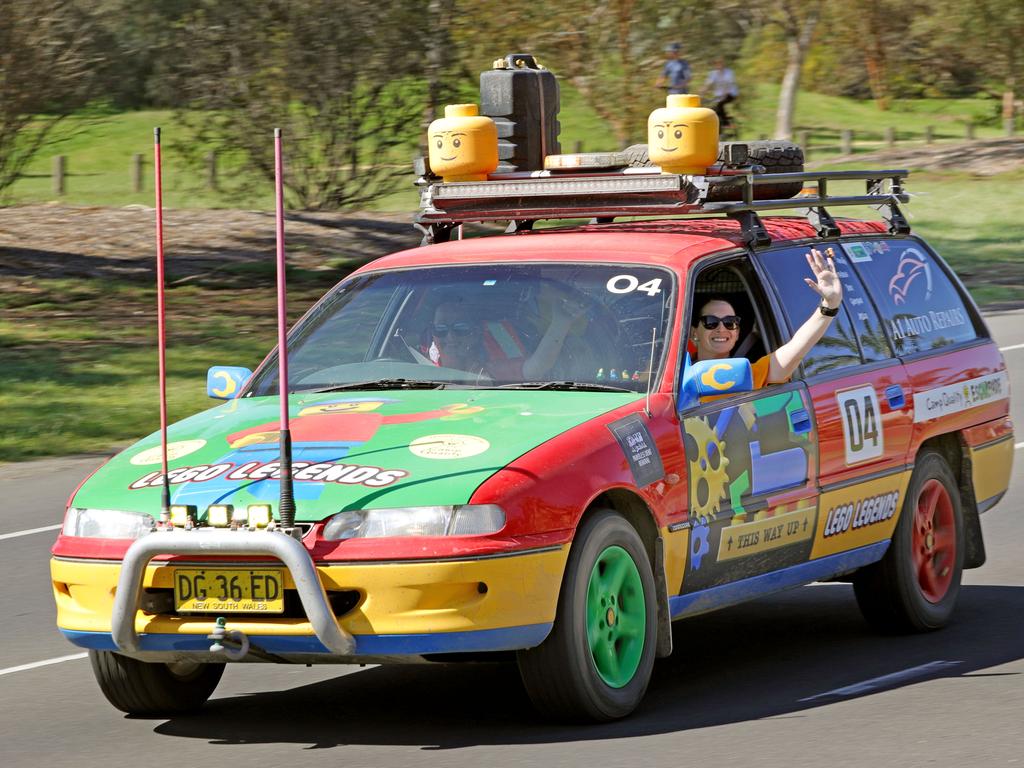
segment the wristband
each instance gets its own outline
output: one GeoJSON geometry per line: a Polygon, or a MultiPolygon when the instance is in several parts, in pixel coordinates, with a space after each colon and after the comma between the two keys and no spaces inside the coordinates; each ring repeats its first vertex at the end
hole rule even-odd
{"type": "Polygon", "coordinates": [[[822,302],[819,306],[819,310],[822,315],[826,317],[835,317],[839,312],[840,307],[830,308],[826,303],[822,302]]]}

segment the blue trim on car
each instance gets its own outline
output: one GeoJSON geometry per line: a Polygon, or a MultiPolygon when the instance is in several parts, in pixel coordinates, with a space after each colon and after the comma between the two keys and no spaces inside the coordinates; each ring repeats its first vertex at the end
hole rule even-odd
{"type": "MultiPolygon", "coordinates": [[[[390,635],[355,635],[357,655],[414,655],[440,653],[501,651],[523,649],[537,646],[547,637],[552,627],[551,622],[513,627],[487,630],[457,632],[390,635]]],[[[264,651],[280,655],[295,654],[328,654],[328,649],[314,636],[250,635],[249,639],[253,645],[264,651]]],[[[212,642],[203,635],[142,633],[139,637],[141,651],[208,651],[212,642]]],[[[95,650],[118,651],[110,633],[67,630],[61,630],[66,638],[76,646],[95,650]]]]}
{"type": "Polygon", "coordinates": [[[673,619],[702,613],[736,604],[789,588],[832,577],[878,561],[884,556],[890,542],[888,540],[838,554],[824,557],[758,576],[710,588],[689,594],[675,596],[669,599],[670,612],[673,619]]]}

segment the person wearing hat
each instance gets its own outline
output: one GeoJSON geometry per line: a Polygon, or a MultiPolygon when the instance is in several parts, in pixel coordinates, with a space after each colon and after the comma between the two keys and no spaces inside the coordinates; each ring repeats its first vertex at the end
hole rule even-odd
{"type": "Polygon", "coordinates": [[[666,46],[665,51],[667,58],[661,74],[655,83],[655,87],[666,88],[668,94],[682,94],[689,93],[689,84],[691,76],[691,70],[688,62],[679,56],[681,47],[679,43],[675,42],[666,46]]]}

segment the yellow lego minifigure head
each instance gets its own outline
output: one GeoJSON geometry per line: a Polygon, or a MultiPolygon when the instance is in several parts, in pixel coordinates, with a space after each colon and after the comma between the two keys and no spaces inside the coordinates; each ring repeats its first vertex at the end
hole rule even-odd
{"type": "Polygon", "coordinates": [[[431,170],[442,177],[445,182],[486,180],[488,174],[497,169],[498,163],[497,129],[492,118],[478,115],[478,106],[473,104],[446,105],[444,118],[433,121],[428,130],[429,161],[431,170]]]}
{"type": "Polygon", "coordinates": [[[673,173],[699,175],[706,172],[707,167],[715,163],[718,153],[718,115],[712,110],[700,106],[700,97],[692,94],[672,94],[667,97],[667,106],[653,111],[648,120],[648,152],[651,162],[660,167],[666,173],[673,173]]]}

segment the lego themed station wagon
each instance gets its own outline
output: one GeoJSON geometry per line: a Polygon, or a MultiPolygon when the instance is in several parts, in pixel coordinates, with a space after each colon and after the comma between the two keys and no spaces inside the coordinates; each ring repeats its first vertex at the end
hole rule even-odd
{"type": "Polygon", "coordinates": [[[782,142],[719,143],[714,115],[693,97],[673,97],[650,117],[648,143],[622,152],[570,155],[558,151],[557,81],[528,56],[515,55],[481,77],[481,104],[455,106],[429,130],[430,155],[418,163],[424,245],[379,259],[344,278],[289,331],[285,367],[275,351],[257,369],[211,368],[207,389],[224,403],[169,426],[165,455],[159,431],[113,457],[73,493],[50,565],[60,631],[88,651],[99,685],[114,707],[136,714],[174,713],[201,707],[230,663],[389,663],[507,658],[516,663],[536,708],[554,718],[601,721],[625,716],[640,704],[657,658],[673,652],[672,621],[818,580],[851,581],[865,619],[882,630],[925,631],[943,627],[954,612],[962,571],[985,562],[980,518],[1007,490],[1014,446],[1006,366],[975,305],[951,269],[903,218],[905,170],[806,172],[799,148],[782,142]],[[882,211],[879,221],[833,217],[854,206],[882,211]],[[288,439],[282,439],[280,386],[286,369],[288,439]],[[289,475],[294,509],[280,502],[289,475]]]}

